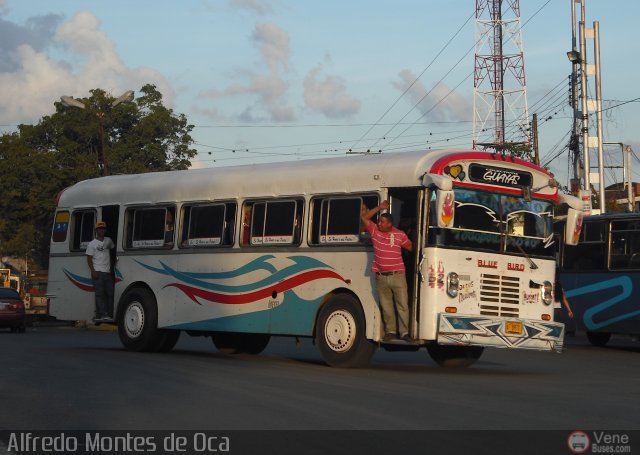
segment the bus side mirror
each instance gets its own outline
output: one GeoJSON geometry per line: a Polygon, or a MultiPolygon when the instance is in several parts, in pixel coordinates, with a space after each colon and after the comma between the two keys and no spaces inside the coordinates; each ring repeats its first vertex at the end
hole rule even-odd
{"type": "Polygon", "coordinates": [[[440,190],[437,192],[436,205],[437,226],[441,228],[452,227],[455,213],[455,196],[453,191],[440,190]]]}
{"type": "Polygon", "coordinates": [[[569,208],[568,211],[565,228],[565,244],[570,245],[577,245],[580,235],[582,226],[583,216],[583,212],[579,210],[573,208],[569,208]]]}

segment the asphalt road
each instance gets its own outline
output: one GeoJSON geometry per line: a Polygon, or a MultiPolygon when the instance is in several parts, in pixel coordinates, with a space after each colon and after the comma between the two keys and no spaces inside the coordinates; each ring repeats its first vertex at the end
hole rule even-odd
{"type": "Polygon", "coordinates": [[[391,353],[379,349],[368,369],[336,369],[325,366],[311,341],[275,337],[263,354],[230,356],[217,353],[209,338],[182,336],[173,352],[164,354],[133,353],[122,349],[116,333],[63,327],[35,327],[20,335],[0,330],[0,430],[22,429],[59,430],[175,430],[257,430],[282,429],[315,430],[396,430],[455,429],[573,430],[583,428],[617,430],[640,429],[639,399],[640,343],[625,339],[613,339],[608,348],[592,348],[583,337],[570,338],[563,354],[487,349],[478,363],[468,369],[443,369],[430,360],[425,350],[408,353],[391,353]]]}

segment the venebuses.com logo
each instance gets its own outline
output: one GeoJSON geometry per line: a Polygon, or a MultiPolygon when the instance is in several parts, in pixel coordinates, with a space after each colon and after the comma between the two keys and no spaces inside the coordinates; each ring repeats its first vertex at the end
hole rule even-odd
{"type": "Polygon", "coordinates": [[[594,431],[588,433],[584,431],[572,431],[567,438],[567,445],[571,452],[575,454],[596,453],[625,454],[632,453],[631,446],[631,439],[629,434],[616,432],[594,431]]]}

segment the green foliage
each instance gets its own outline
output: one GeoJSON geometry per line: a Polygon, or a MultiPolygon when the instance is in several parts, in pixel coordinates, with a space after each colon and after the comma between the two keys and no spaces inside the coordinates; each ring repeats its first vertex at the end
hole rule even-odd
{"type": "Polygon", "coordinates": [[[184,114],[176,114],[162,104],[162,95],[154,85],[147,84],[140,89],[139,95],[132,103],[122,103],[112,106],[114,98],[100,89],[91,90],[91,97],[77,100],[85,104],[85,109],[66,106],[60,102],[55,103],[56,113],[42,117],[36,125],[19,125],[18,132],[0,135],[0,255],[33,255],[40,265],[46,266],[49,242],[56,196],[63,189],[79,181],[100,176],[102,172],[98,166],[100,154],[102,150],[109,174],[124,174],[186,169],[197,152],[189,146],[194,142],[190,134],[194,125],[189,125],[184,114]]]}

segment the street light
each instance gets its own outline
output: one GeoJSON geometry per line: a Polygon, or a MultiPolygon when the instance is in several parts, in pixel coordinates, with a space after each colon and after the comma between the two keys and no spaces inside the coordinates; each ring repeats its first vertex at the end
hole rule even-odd
{"type": "MultiPolygon", "coordinates": [[[[105,154],[104,131],[104,118],[105,114],[102,110],[96,113],[99,123],[100,142],[99,161],[99,167],[101,170],[103,175],[109,175],[108,164],[105,154]]],[[[82,109],[86,109],[86,105],[82,102],[77,100],[70,96],[61,96],[62,104],[68,107],[74,107],[82,109]]],[[[111,103],[112,108],[123,102],[131,102],[134,98],[134,91],[129,90],[125,92],[111,103]]]]}
{"type": "Polygon", "coordinates": [[[567,52],[567,56],[571,63],[572,63],[576,64],[581,62],[581,56],[579,52],[575,50],[574,50],[567,52]]]}

